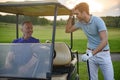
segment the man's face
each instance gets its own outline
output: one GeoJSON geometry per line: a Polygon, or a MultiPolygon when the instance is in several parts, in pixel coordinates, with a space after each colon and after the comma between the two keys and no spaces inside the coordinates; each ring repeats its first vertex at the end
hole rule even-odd
{"type": "Polygon", "coordinates": [[[22,30],[23,34],[23,36],[28,38],[31,37],[31,36],[33,32],[33,27],[31,23],[25,23],[23,26],[22,30]]]}
{"type": "Polygon", "coordinates": [[[77,8],[75,11],[74,9],[74,14],[75,14],[79,21],[83,21],[84,19],[83,13],[81,13],[77,8]]]}

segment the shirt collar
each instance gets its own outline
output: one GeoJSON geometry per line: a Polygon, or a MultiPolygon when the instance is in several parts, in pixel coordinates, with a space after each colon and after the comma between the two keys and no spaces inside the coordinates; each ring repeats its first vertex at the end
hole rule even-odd
{"type": "Polygon", "coordinates": [[[89,20],[88,24],[92,23],[93,17],[94,16],[90,15],[90,22],[89,20]]]}
{"type": "MultiPolygon", "coordinates": [[[[22,36],[21,40],[25,40],[22,36]]],[[[28,39],[27,40],[31,39],[31,37],[28,39]]]]}
{"type": "Polygon", "coordinates": [[[90,15],[90,21],[88,23],[82,22],[80,23],[87,24],[91,24],[93,19],[93,17],[94,16],[90,15]]]}

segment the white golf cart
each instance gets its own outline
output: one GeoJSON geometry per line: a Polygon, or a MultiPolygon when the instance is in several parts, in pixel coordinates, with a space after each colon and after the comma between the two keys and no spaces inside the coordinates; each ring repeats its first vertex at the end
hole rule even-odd
{"type": "MultiPolygon", "coordinates": [[[[73,45],[72,38],[72,32],[71,35],[71,45],[69,45],[64,42],[55,42],[56,26],[56,21],[57,15],[68,15],[70,12],[70,10],[55,0],[48,1],[44,0],[42,1],[34,1],[16,2],[10,2],[0,3],[0,12],[4,12],[9,13],[16,14],[17,21],[16,22],[16,38],[18,38],[18,21],[19,15],[36,16],[54,16],[53,30],[52,34],[52,38],[51,43],[11,43],[0,43],[0,80],[4,78],[13,79],[15,80],[20,79],[30,79],[49,80],[79,80],[79,76],[78,53],[76,52],[72,52],[72,43],[73,45]],[[17,54],[31,53],[32,54],[33,52],[33,56],[35,56],[37,60],[36,61],[32,67],[32,68],[29,69],[24,71],[18,72],[18,68],[19,66],[14,64],[12,69],[10,70],[6,69],[5,65],[7,54],[8,56],[9,52],[13,52],[17,54]]],[[[24,61],[24,57],[21,59],[19,59],[19,56],[16,60],[19,65],[22,62],[20,61],[24,61]]],[[[29,56],[29,55],[30,54],[26,55],[29,56]]]]}

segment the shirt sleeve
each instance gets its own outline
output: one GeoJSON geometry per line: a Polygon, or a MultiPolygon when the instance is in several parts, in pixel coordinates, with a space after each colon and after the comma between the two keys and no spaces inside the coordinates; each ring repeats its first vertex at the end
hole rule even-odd
{"type": "Polygon", "coordinates": [[[104,22],[101,18],[97,18],[96,23],[98,24],[96,24],[98,28],[98,30],[99,32],[105,30],[107,30],[106,26],[104,22]]]}
{"type": "Polygon", "coordinates": [[[12,43],[16,43],[17,41],[18,40],[13,40],[12,43]]]}
{"type": "Polygon", "coordinates": [[[38,39],[36,39],[35,43],[40,43],[40,40],[38,39]]]}

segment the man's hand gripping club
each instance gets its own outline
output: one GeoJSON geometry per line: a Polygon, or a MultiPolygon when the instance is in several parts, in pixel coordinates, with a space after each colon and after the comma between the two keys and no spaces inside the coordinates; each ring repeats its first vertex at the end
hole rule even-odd
{"type": "Polygon", "coordinates": [[[91,52],[87,52],[87,53],[82,55],[81,57],[82,61],[86,62],[87,60],[93,56],[93,53],[91,52]]]}

